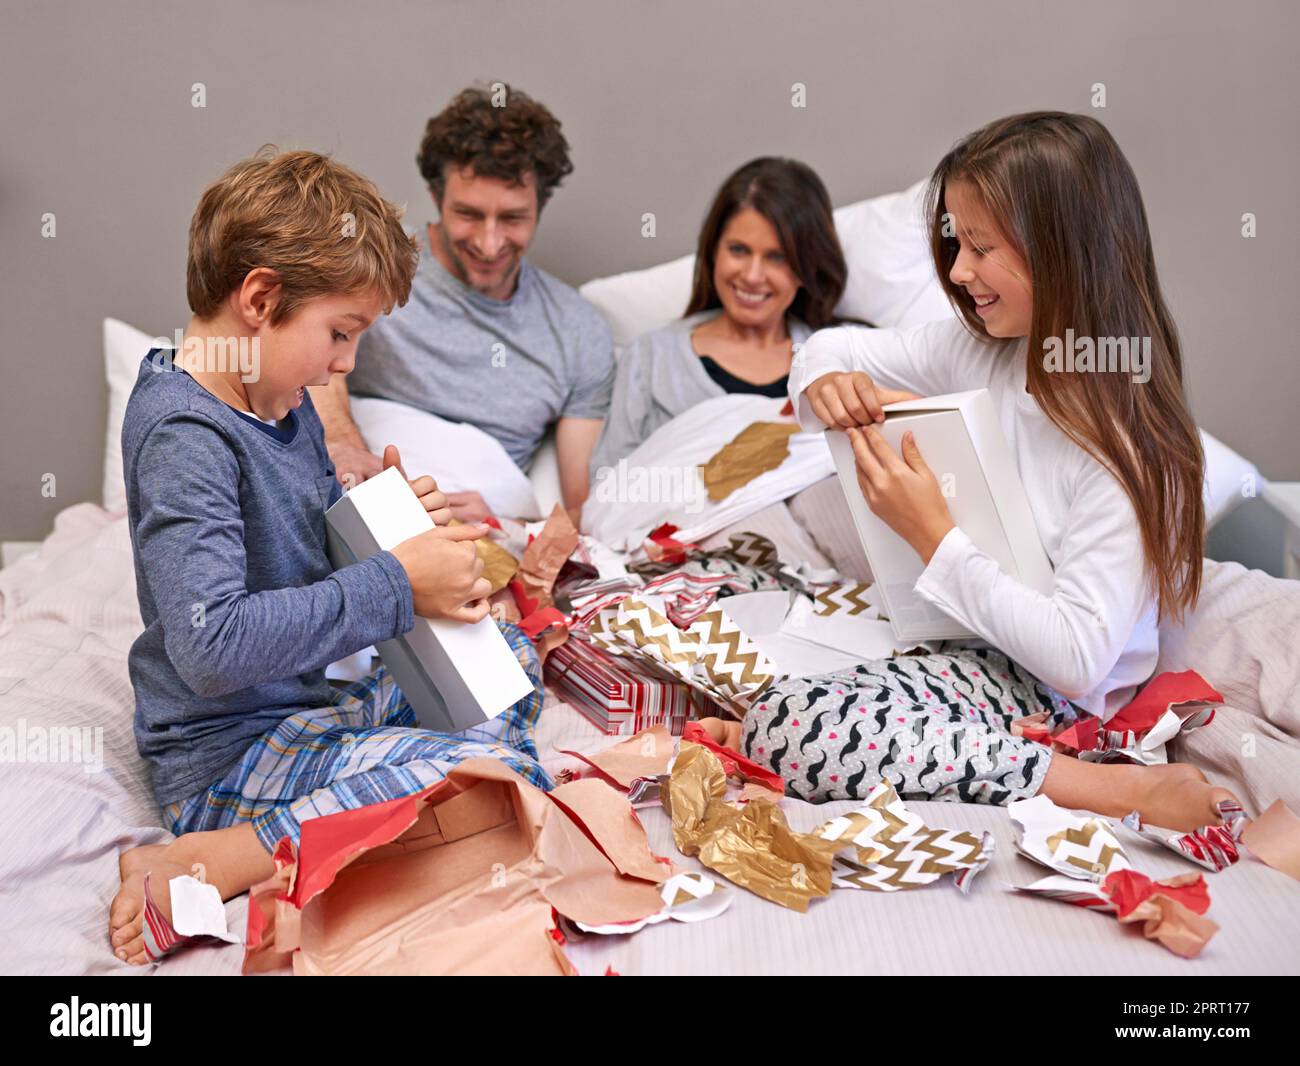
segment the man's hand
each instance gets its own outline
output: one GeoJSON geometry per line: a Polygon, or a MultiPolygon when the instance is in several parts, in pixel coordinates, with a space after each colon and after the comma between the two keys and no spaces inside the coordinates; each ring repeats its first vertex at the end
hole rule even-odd
{"type": "Polygon", "coordinates": [[[400,543],[391,550],[403,567],[411,583],[415,614],[428,618],[443,618],[473,624],[488,615],[491,584],[482,574],[485,567],[473,543],[487,534],[489,527],[476,525],[438,526],[400,543]]]}
{"type": "Polygon", "coordinates": [[[469,491],[446,494],[446,499],[450,507],[450,515],[465,523],[477,523],[482,522],[493,515],[485,500],[478,492],[469,491]]]}
{"type": "MultiPolygon", "coordinates": [[[[447,525],[453,516],[448,497],[439,490],[436,482],[431,476],[425,475],[407,482],[436,525],[443,526],[447,525]]],[[[385,449],[382,463],[384,471],[395,466],[405,479],[406,473],[402,465],[398,448],[390,444],[385,449]]]]}
{"type": "Polygon", "coordinates": [[[857,460],[858,482],[872,511],[919,553],[927,565],[939,544],[954,524],[937,479],[921,455],[910,432],[904,433],[901,456],[895,452],[876,428],[872,426],[865,429],[852,428],[847,431],[857,460]]]}
{"type": "Polygon", "coordinates": [[[329,456],[335,467],[337,478],[346,490],[380,473],[384,467],[381,459],[364,447],[350,444],[338,444],[328,450],[329,456]]]}
{"type": "Polygon", "coordinates": [[[833,372],[815,379],[804,392],[813,411],[828,427],[848,428],[854,426],[864,426],[885,421],[883,405],[900,401],[920,398],[916,394],[905,391],[879,388],[865,372],[833,372]]]}

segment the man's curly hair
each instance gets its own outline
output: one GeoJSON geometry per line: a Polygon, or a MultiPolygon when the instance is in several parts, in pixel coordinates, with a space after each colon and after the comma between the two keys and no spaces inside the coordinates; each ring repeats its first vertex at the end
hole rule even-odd
{"type": "Polygon", "coordinates": [[[446,167],[471,168],[474,173],[521,185],[529,171],[535,175],[539,211],[565,176],[573,171],[561,124],[547,108],[521,91],[499,83],[493,89],[469,88],[459,93],[443,111],[429,120],[416,161],[439,206],[444,196],[446,167]]]}

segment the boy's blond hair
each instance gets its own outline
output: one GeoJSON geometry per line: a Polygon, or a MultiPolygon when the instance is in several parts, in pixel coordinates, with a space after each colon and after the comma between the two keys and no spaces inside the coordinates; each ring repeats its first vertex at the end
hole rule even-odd
{"type": "Polygon", "coordinates": [[[282,282],[281,295],[269,319],[272,326],[281,324],[307,301],[320,296],[375,292],[383,302],[385,313],[406,303],[418,260],[418,245],[401,227],[402,209],[383,199],[375,185],[357,172],[318,153],[307,151],[280,152],[269,144],[252,157],[235,164],[203,193],[190,225],[187,265],[187,297],[192,312],[200,318],[211,318],[252,269],[264,267],[274,270],[282,282]]]}

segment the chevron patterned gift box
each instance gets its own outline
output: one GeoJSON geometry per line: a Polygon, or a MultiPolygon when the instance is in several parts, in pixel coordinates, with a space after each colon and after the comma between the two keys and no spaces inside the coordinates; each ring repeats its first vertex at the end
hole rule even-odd
{"type": "Polygon", "coordinates": [[[643,659],[626,656],[614,656],[575,635],[549,653],[544,668],[546,680],[557,696],[576,707],[585,717],[608,735],[631,735],[656,725],[667,725],[673,735],[680,735],[687,721],[716,712],[706,696],[677,679],[659,671],[643,659]]]}

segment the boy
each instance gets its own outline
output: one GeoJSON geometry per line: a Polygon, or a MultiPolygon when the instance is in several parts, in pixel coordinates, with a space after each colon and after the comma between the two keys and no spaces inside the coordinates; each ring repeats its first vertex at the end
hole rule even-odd
{"type": "MultiPolygon", "coordinates": [[[[486,616],[489,586],[474,547],[486,526],[450,526],[448,502],[429,476],[410,482],[437,525],[391,550],[335,572],[326,557],[324,511],[341,493],[307,388],[352,370],[358,337],[374,320],[407,300],[418,254],[395,209],[367,179],[317,153],[263,151],[231,168],[203,194],[190,227],[186,290],[193,314],[179,352],[152,350],[144,360],[123,421],[123,451],[137,588],[145,629],[130,651],[138,750],[151,765],[156,798],[177,840],[122,852],[122,885],[110,908],[110,939],[118,959],[138,964],[156,960],[183,941],[171,926],[168,881],[199,864],[226,900],[273,874],[272,851],[282,836],[297,840],[301,820],[418,792],[466,757],[497,756],[539,787],[551,787],[529,735],[541,706],[539,659],[517,626],[501,626],[535,684],[534,693],[482,728],[451,735],[414,729],[414,715],[384,669],[339,693],[323,677],[326,664],[411,629],[416,615],[474,622],[486,616]]],[[[396,448],[388,447],[383,465],[401,465],[396,448]]]]}

